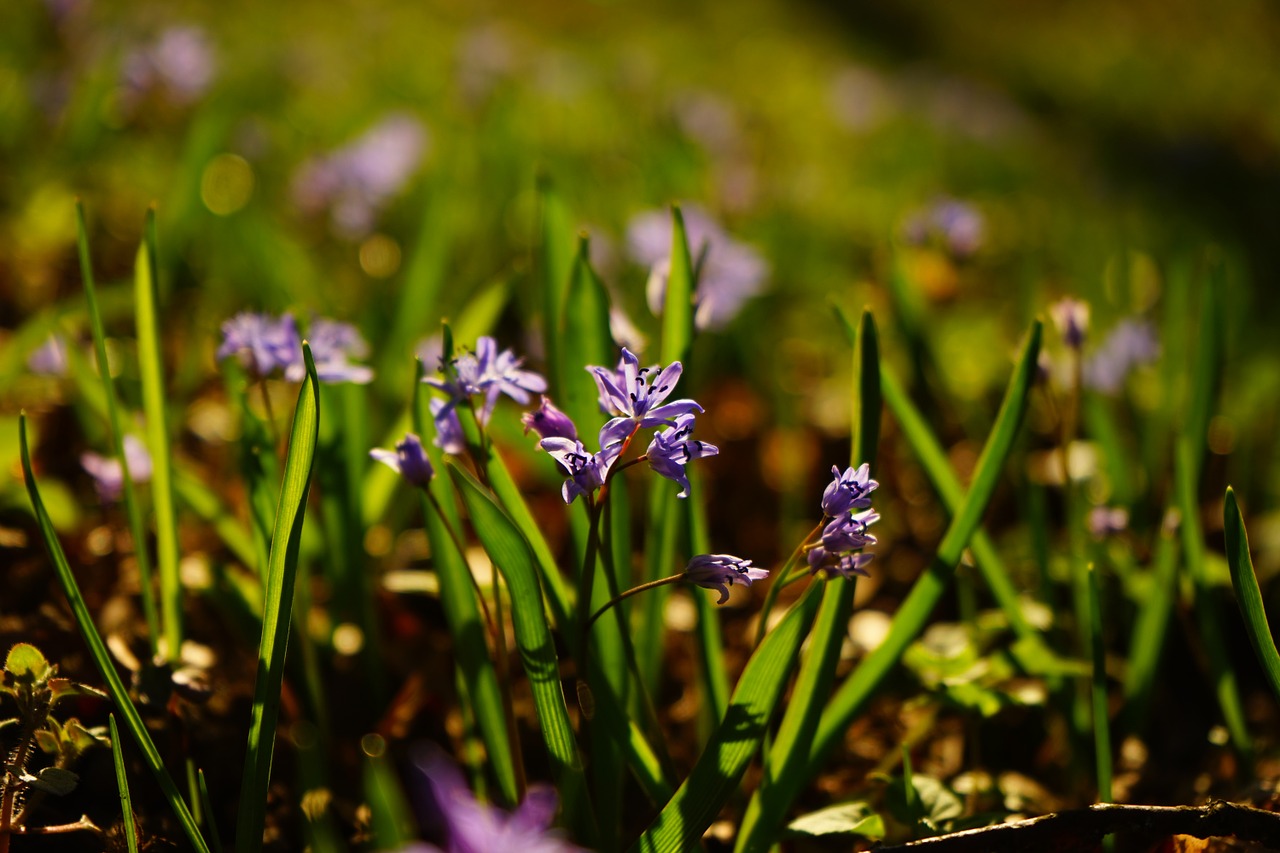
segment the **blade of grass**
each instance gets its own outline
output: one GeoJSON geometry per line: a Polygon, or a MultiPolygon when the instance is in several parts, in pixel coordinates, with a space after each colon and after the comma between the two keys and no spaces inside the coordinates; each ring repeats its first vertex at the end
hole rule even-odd
{"type": "Polygon", "coordinates": [[[1095,755],[1095,768],[1099,802],[1112,802],[1112,762],[1105,659],[1105,650],[1102,634],[1102,617],[1098,573],[1091,562],[1086,568],[1089,585],[1089,633],[1092,662],[1092,709],[1095,755]]]}
{"type": "Polygon", "coordinates": [[[203,812],[206,818],[213,853],[222,853],[222,847],[220,835],[216,822],[212,815],[212,802],[210,797],[206,779],[203,769],[197,769],[197,776],[199,796],[203,812]]]}
{"type": "MultiPolygon", "coordinates": [[[[840,687],[824,712],[809,750],[809,762],[806,771],[794,778],[805,781],[813,777],[854,718],[865,706],[891,668],[923,627],[934,607],[944,592],[966,545],[977,528],[994,491],[999,476],[1016,438],[1034,379],[1043,326],[1038,319],[1032,325],[995,422],[978,462],[968,494],[951,521],[928,569],[917,581],[900,607],[883,642],[864,659],[848,680],[840,687]]],[[[784,796],[789,804],[798,792],[798,788],[781,791],[775,789],[774,796],[784,796]]]]}
{"type": "Polygon", "coordinates": [[[529,680],[544,742],[551,760],[553,774],[571,824],[578,827],[582,841],[591,844],[596,836],[583,767],[571,723],[559,674],[559,662],[547,620],[533,550],[519,528],[474,477],[450,462],[447,469],[466,506],[477,536],[507,583],[512,601],[512,619],[524,669],[529,680]]]}
{"type": "Polygon", "coordinates": [[[161,788],[163,795],[173,809],[188,838],[199,853],[208,853],[208,848],[193,817],[173,779],[169,774],[155,745],[117,670],[114,662],[82,596],[36,485],[27,441],[25,412],[19,417],[20,451],[25,483],[38,526],[77,624],[110,695],[161,788]]]}
{"type": "MultiPolygon", "coordinates": [[[[124,501],[140,576],[141,596],[149,635],[148,639],[153,655],[158,651],[161,628],[152,580],[152,571],[143,521],[124,449],[119,404],[107,357],[105,333],[95,287],[83,204],[77,199],[76,208],[78,252],[87,307],[91,324],[98,367],[104,390],[114,454],[121,464],[124,501]]],[[[177,649],[170,652],[176,655],[177,649]]]]}
{"type": "Polygon", "coordinates": [[[318,438],[319,412],[318,380],[309,346],[304,342],[303,351],[307,374],[300,390],[294,415],[279,504],[276,515],[268,563],[262,630],[237,824],[236,849],[256,852],[262,848],[265,813],[284,672],[285,652],[290,629],[300,543],[318,438]]]}
{"type": "MultiPolygon", "coordinates": [[[[808,754],[806,747],[815,732],[826,700],[831,694],[841,650],[852,611],[856,580],[826,583],[809,647],[792,693],[804,700],[790,702],[766,758],[764,780],[752,797],[741,824],[735,851],[767,850],[772,842],[771,834],[783,823],[789,803],[770,796],[775,780],[784,780],[787,788],[802,786],[804,781],[790,778],[806,771],[808,754]],[[757,826],[771,829],[769,833],[757,832],[757,826]]],[[[871,463],[874,474],[881,414],[880,371],[877,327],[870,310],[864,310],[854,336],[851,398],[851,464],[871,463]]],[[[846,316],[837,309],[840,320],[851,326],[846,316]]]]}
{"type": "Polygon", "coordinates": [[[1227,487],[1224,508],[1224,526],[1227,556],[1237,600],[1249,637],[1267,680],[1277,698],[1280,699],[1280,654],[1277,650],[1265,611],[1256,575],[1251,558],[1246,530],[1233,489],[1227,487]]]}
{"type": "Polygon", "coordinates": [[[138,843],[136,825],[128,783],[127,774],[121,749],[121,743],[114,714],[109,714],[109,726],[116,779],[121,803],[124,829],[127,846],[129,853],[138,853],[138,843]]]}
{"type": "Polygon", "coordinates": [[[725,715],[689,775],[668,803],[630,849],[635,853],[679,853],[696,848],[701,837],[730,796],[734,794],[750,760],[759,747],[770,719],[776,712],[802,643],[812,622],[821,597],[822,582],[815,582],[766,637],[748,661],[734,691],[725,715]]]}
{"type": "Polygon", "coordinates": [[[1151,585],[1140,606],[1130,643],[1124,689],[1126,730],[1138,731],[1145,722],[1153,688],[1156,682],[1168,626],[1173,615],[1177,591],[1177,562],[1178,544],[1176,534],[1162,526],[1152,562],[1151,585]]]}
{"type": "Polygon", "coordinates": [[[537,190],[539,201],[538,267],[542,300],[544,336],[549,393],[553,399],[562,400],[564,390],[562,386],[565,368],[565,360],[561,353],[561,342],[557,334],[558,326],[562,316],[574,257],[574,240],[567,210],[553,187],[549,176],[540,173],[537,180],[537,190]]]}
{"type": "Polygon", "coordinates": [[[157,265],[155,211],[153,207],[147,214],[144,236],[135,260],[135,295],[138,360],[148,441],[152,462],[151,485],[156,523],[156,550],[164,634],[170,658],[176,660],[180,652],[183,635],[182,588],[179,572],[178,534],[172,480],[172,459],[166,418],[164,375],[159,332],[160,314],[157,265]]]}

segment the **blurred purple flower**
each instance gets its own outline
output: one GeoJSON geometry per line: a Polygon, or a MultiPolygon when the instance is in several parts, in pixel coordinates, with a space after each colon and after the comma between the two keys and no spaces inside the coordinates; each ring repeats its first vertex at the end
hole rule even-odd
{"type": "Polygon", "coordinates": [[[216,354],[219,360],[235,355],[243,366],[257,377],[267,377],[277,369],[287,372],[302,362],[301,343],[293,317],[288,313],[278,319],[266,314],[243,311],[222,323],[223,341],[216,354]]]}
{"type": "Polygon", "coordinates": [[[125,57],[122,68],[125,85],[131,97],[137,98],[154,89],[162,89],[178,102],[191,103],[206,91],[212,82],[216,71],[216,61],[212,47],[205,30],[191,24],[167,28],[150,44],[132,51],[125,57]]]}
{"type": "MultiPolygon", "coordinates": [[[[695,325],[700,329],[721,329],[733,319],[746,301],[760,292],[769,273],[769,266],[754,249],[733,239],[703,211],[695,206],[682,208],[686,237],[698,278],[694,298],[696,306],[695,325]]],[[[635,216],[628,228],[627,239],[629,253],[634,261],[651,269],[646,291],[647,301],[655,316],[662,313],[669,274],[672,233],[671,215],[665,211],[651,211],[635,216]]]]}
{"type": "Polygon", "coordinates": [[[1126,508],[1120,507],[1111,507],[1099,506],[1091,509],[1087,520],[1089,529],[1093,537],[1099,540],[1122,532],[1128,528],[1129,514],[1126,508]]]}
{"type": "Polygon", "coordinates": [[[865,509],[871,506],[870,493],[878,487],[878,482],[869,478],[869,463],[864,463],[856,469],[849,467],[842,474],[837,466],[832,466],[833,481],[825,488],[822,500],[822,507],[825,514],[834,518],[853,509],[865,509]]]}
{"type": "Polygon", "coordinates": [[[1116,395],[1121,391],[1129,374],[1135,367],[1151,363],[1158,359],[1161,353],[1161,347],[1152,324],[1144,320],[1128,319],[1122,321],[1110,332],[1101,345],[1085,362],[1083,370],[1083,381],[1087,387],[1109,395],[1116,395]]]}
{"type": "Polygon", "coordinates": [[[405,113],[395,113],[384,118],[354,141],[324,157],[307,161],[296,172],[293,181],[294,199],[305,212],[315,213],[328,208],[336,229],[345,236],[362,236],[372,230],[376,216],[390,199],[400,191],[416,171],[428,147],[429,139],[425,126],[417,119],[405,113]]]}
{"type": "Polygon", "coordinates": [[[985,236],[985,221],[981,213],[971,204],[954,199],[944,197],[936,200],[924,209],[911,215],[903,226],[903,239],[911,245],[922,245],[935,240],[941,243],[949,253],[957,257],[969,257],[981,247],[985,236]]]}
{"type": "Polygon", "coordinates": [[[685,498],[689,493],[690,484],[685,471],[685,466],[690,460],[717,455],[719,451],[717,447],[690,437],[695,425],[695,415],[684,414],[677,417],[674,426],[656,432],[645,454],[650,467],[658,474],[679,484],[682,488],[676,497],[685,498]]]}
{"type": "Polygon", "coordinates": [[[633,418],[641,428],[672,424],[678,415],[703,411],[702,407],[691,399],[681,399],[662,405],[664,400],[669,396],[682,373],[681,362],[674,362],[665,368],[639,368],[639,359],[624,346],[619,364],[615,369],[593,366],[586,367],[596,380],[602,410],[613,414],[633,418]]]}
{"type": "Polygon", "coordinates": [[[484,404],[477,416],[481,425],[486,424],[500,395],[505,394],[521,404],[530,402],[530,393],[543,393],[547,387],[546,380],[537,373],[521,369],[522,361],[510,348],[499,352],[495,338],[486,336],[478,338],[475,353],[465,352],[452,361],[452,377],[438,378],[424,378],[424,382],[446,393],[449,397],[446,408],[474,395],[484,395],[484,404]]]}
{"type": "Polygon", "coordinates": [[[413,761],[413,769],[421,784],[417,793],[420,816],[425,823],[438,824],[444,835],[444,847],[440,848],[427,844],[413,844],[411,850],[435,853],[494,853],[499,850],[517,853],[587,853],[563,838],[550,828],[557,809],[557,798],[553,789],[534,785],[528,791],[523,802],[511,813],[477,801],[468,788],[457,766],[437,748],[419,750],[413,761]]]}
{"type": "Polygon", "coordinates": [[[577,430],[571,419],[563,412],[553,405],[546,396],[542,396],[540,406],[525,413],[521,419],[525,434],[532,430],[542,439],[557,437],[577,440],[577,430]]]}
{"type": "Polygon", "coordinates": [[[26,365],[36,375],[55,376],[67,376],[69,371],[69,366],[66,339],[58,333],[51,333],[44,343],[29,354],[26,365]]]}
{"type": "Polygon", "coordinates": [[[716,590],[721,594],[717,604],[723,604],[729,597],[728,587],[738,583],[749,586],[753,581],[766,579],[770,571],[752,567],[751,561],[726,554],[705,554],[694,557],[689,563],[684,573],[688,581],[704,588],[716,590]]]}
{"type": "Polygon", "coordinates": [[[460,455],[466,451],[465,439],[455,406],[450,405],[443,400],[433,399],[429,404],[436,430],[436,435],[432,442],[445,453],[452,455],[460,455]]]}
{"type": "MultiPolygon", "coordinates": [[[[103,504],[118,502],[123,491],[123,466],[118,458],[102,456],[91,451],[87,451],[81,454],[81,465],[94,481],[94,486],[103,504]]],[[[125,458],[128,464],[130,478],[135,483],[148,482],[152,473],[151,457],[142,442],[132,435],[126,435],[123,440],[125,458]]]]}
{"type": "Polygon", "coordinates": [[[442,366],[441,361],[443,354],[443,346],[441,334],[437,334],[419,340],[415,346],[414,351],[415,356],[423,365],[425,372],[439,371],[442,366]]]}
{"type": "Polygon", "coordinates": [[[434,470],[419,437],[413,433],[407,433],[403,439],[396,444],[394,451],[379,448],[370,450],[370,456],[398,473],[410,484],[425,489],[434,475],[434,470]]]}
{"type": "Polygon", "coordinates": [[[1090,311],[1088,303],[1069,297],[1065,297],[1049,306],[1049,313],[1065,344],[1072,349],[1078,349],[1083,345],[1089,326],[1090,311]]]}
{"type": "MultiPolygon", "coordinates": [[[[373,372],[369,367],[350,363],[348,357],[363,358],[368,355],[369,346],[355,327],[349,324],[324,318],[318,318],[312,321],[307,337],[319,380],[328,383],[350,382],[357,384],[367,384],[373,379],[373,372]]],[[[299,383],[305,376],[305,363],[299,358],[285,369],[285,379],[299,383]]]]}
{"type": "Polygon", "coordinates": [[[604,424],[599,434],[601,449],[598,453],[589,453],[581,441],[562,437],[543,438],[539,446],[557,461],[568,476],[562,487],[562,497],[566,504],[570,504],[580,495],[589,495],[605,484],[610,469],[621,453],[624,441],[635,429],[633,422],[625,418],[616,418],[604,424]]]}

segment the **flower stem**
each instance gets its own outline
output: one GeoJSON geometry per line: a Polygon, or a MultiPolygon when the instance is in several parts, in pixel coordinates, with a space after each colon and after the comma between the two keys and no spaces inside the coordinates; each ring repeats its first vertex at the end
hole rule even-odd
{"type": "Polygon", "coordinates": [[[644,583],[623,592],[604,604],[592,614],[586,625],[588,632],[600,616],[617,604],[641,592],[680,581],[685,578],[685,573],[681,572],[675,575],[644,583]]]}
{"type": "Polygon", "coordinates": [[[810,541],[820,534],[828,519],[824,514],[823,519],[802,539],[799,545],[795,548],[769,588],[761,610],[755,645],[759,645],[767,628],[769,614],[781,590],[787,583],[789,574],[799,562],[800,558],[810,545],[810,541]]]}

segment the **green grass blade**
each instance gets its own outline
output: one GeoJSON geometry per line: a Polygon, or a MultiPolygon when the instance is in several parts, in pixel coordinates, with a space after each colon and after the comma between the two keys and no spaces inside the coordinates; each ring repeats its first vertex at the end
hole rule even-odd
{"type": "Polygon", "coordinates": [[[822,583],[814,583],[767,636],[750,658],[734,691],[724,718],[689,775],[672,798],[631,848],[634,853],[678,853],[696,848],[701,837],[729,797],[733,795],[776,710],[821,597],[822,583]]]}
{"type": "MultiPolygon", "coordinates": [[[[586,365],[600,365],[610,367],[616,362],[617,354],[611,335],[609,321],[609,296],[602,283],[590,265],[588,240],[584,234],[579,241],[556,333],[562,359],[559,396],[555,402],[586,432],[589,425],[599,423],[601,418],[596,386],[585,369],[586,365]]],[[[595,439],[587,436],[588,443],[595,439]]]]}
{"type": "Polygon", "coordinates": [[[1091,562],[1087,568],[1089,591],[1089,607],[1088,616],[1090,623],[1088,630],[1092,662],[1092,708],[1095,754],[1095,767],[1099,802],[1112,802],[1112,764],[1109,707],[1107,692],[1107,680],[1105,662],[1105,647],[1103,642],[1101,600],[1098,577],[1094,566],[1091,562]]]}
{"type": "Polygon", "coordinates": [[[1251,642],[1267,679],[1277,698],[1280,699],[1280,654],[1277,650],[1265,611],[1256,575],[1251,558],[1246,530],[1233,489],[1227,487],[1224,508],[1224,527],[1227,557],[1238,604],[1251,642]]]}
{"type": "Polygon", "coordinates": [[[1168,626],[1173,615],[1177,591],[1177,568],[1178,540],[1175,534],[1162,526],[1152,562],[1151,587],[1141,603],[1131,639],[1124,685],[1125,710],[1125,725],[1128,730],[1136,731],[1144,724],[1158,672],[1168,626]]]}
{"type": "Polygon", "coordinates": [[[114,714],[109,714],[109,727],[112,746],[113,760],[118,790],[121,802],[123,822],[127,846],[129,853],[138,853],[138,843],[136,826],[132,803],[118,730],[114,714]]]}
{"type": "Polygon", "coordinates": [[[1233,741],[1242,752],[1248,753],[1252,748],[1235,672],[1229,652],[1221,615],[1205,565],[1205,549],[1197,499],[1196,472],[1199,455],[1191,440],[1184,437],[1178,441],[1175,465],[1175,482],[1181,515],[1182,544],[1187,572],[1193,583],[1195,612],[1210,665],[1210,673],[1224,721],[1233,741]]]}
{"type": "MultiPolygon", "coordinates": [[[[1032,325],[995,422],[979,460],[968,494],[949,524],[930,566],[915,584],[895,616],[885,640],[865,659],[838,691],[824,712],[810,749],[808,769],[795,777],[804,780],[812,778],[853,719],[865,706],[889,670],[924,626],[934,607],[944,592],[966,545],[977,528],[994,491],[1000,473],[1015,441],[1034,380],[1042,333],[1041,323],[1037,321],[1032,325]]],[[[799,793],[796,789],[774,793],[790,802],[799,793]]]]}
{"type": "Polygon", "coordinates": [[[144,615],[148,625],[149,641],[153,654],[158,650],[158,642],[161,635],[159,618],[152,581],[152,573],[143,520],[123,446],[124,434],[121,427],[120,406],[109,367],[105,341],[105,333],[94,280],[83,205],[77,200],[76,210],[78,252],[87,307],[91,325],[99,373],[104,389],[114,454],[122,466],[123,496],[139,572],[144,615]]]}
{"type": "Polygon", "coordinates": [[[413,821],[405,794],[395,770],[385,754],[386,744],[379,735],[366,735],[361,744],[365,754],[363,777],[365,799],[370,808],[373,834],[372,849],[380,851],[401,851],[407,848],[413,837],[413,821]]]}
{"type": "Polygon", "coordinates": [[[200,801],[207,825],[213,853],[222,853],[222,844],[216,821],[213,816],[211,798],[209,792],[206,778],[203,769],[198,769],[197,774],[198,788],[200,801]]]}
{"type": "Polygon", "coordinates": [[[155,210],[148,210],[143,239],[135,260],[135,299],[138,358],[149,450],[152,458],[152,491],[156,523],[156,549],[163,628],[170,658],[177,659],[183,638],[182,587],[179,572],[179,552],[172,472],[172,458],[166,418],[164,375],[159,332],[160,312],[155,237],[155,210]]]}
{"type": "MultiPolygon", "coordinates": [[[[704,692],[704,719],[707,723],[706,729],[709,733],[722,721],[728,705],[730,694],[719,613],[709,594],[694,593],[694,602],[697,619],[697,653],[699,658],[701,679],[704,692]]],[[[700,472],[691,467],[686,473],[690,483],[690,498],[686,500],[676,499],[686,512],[689,535],[690,553],[694,555],[711,553],[713,549],[710,540],[705,502],[699,488],[700,472]]],[[[659,618],[658,623],[665,627],[665,619],[659,618]]]]}
{"type": "Polygon", "coordinates": [[[83,598],[39,493],[32,468],[26,433],[26,417],[23,413],[20,417],[20,453],[25,483],[38,526],[77,624],[110,695],[158,782],[166,799],[176,814],[188,838],[199,853],[208,853],[208,848],[193,817],[173,779],[169,774],[140,714],[134,704],[83,598]]]}
{"type": "Polygon", "coordinates": [[[310,348],[304,343],[303,350],[307,373],[299,393],[290,435],[290,442],[270,550],[264,602],[263,623],[237,825],[236,847],[244,852],[262,849],[265,814],[284,671],[286,645],[290,630],[300,543],[318,438],[319,410],[318,382],[310,348]]]}
{"type": "Polygon", "coordinates": [[[241,563],[252,570],[257,571],[258,559],[251,535],[231,510],[224,504],[219,496],[201,481],[196,473],[179,464],[174,467],[173,488],[178,501],[197,517],[211,527],[221,540],[241,563]]]}
{"type": "Polygon", "coordinates": [[[1213,414],[1225,362],[1226,326],[1224,295],[1227,288],[1227,272],[1225,263],[1220,257],[1210,261],[1209,280],[1201,289],[1202,299],[1199,312],[1200,324],[1197,345],[1193,348],[1194,360],[1191,366],[1191,394],[1182,432],[1191,442],[1195,465],[1193,470],[1194,480],[1198,483],[1207,445],[1208,427],[1213,414]]]}
{"type": "Polygon", "coordinates": [[[589,844],[595,837],[583,768],[559,675],[559,662],[548,624],[533,550],[519,528],[473,476],[448,463],[447,468],[471,518],[477,536],[507,583],[512,603],[511,615],[522,662],[530,684],[544,742],[551,760],[553,774],[571,824],[588,836],[581,839],[589,844]]]}
{"type": "Polygon", "coordinates": [[[561,384],[566,365],[557,331],[563,313],[574,260],[574,234],[567,209],[554,189],[549,176],[539,175],[537,185],[539,204],[538,267],[542,304],[547,372],[550,396],[557,401],[562,399],[564,390],[561,384]]]}
{"type": "Polygon", "coordinates": [[[673,230],[669,272],[662,317],[662,335],[660,358],[662,364],[685,360],[691,347],[694,328],[694,314],[693,295],[696,282],[694,265],[681,210],[676,204],[672,209],[673,230]]]}
{"type": "MultiPolygon", "coordinates": [[[[739,829],[736,851],[767,850],[772,842],[772,835],[784,820],[789,803],[771,796],[771,787],[780,779],[786,788],[801,788],[805,780],[797,777],[807,770],[808,744],[816,730],[826,699],[830,696],[853,605],[856,582],[852,580],[826,582],[808,653],[801,667],[793,693],[804,700],[790,703],[768,753],[763,783],[753,796],[739,829]]],[[[851,464],[855,466],[867,461],[875,471],[881,410],[879,349],[877,327],[869,309],[862,314],[853,347],[851,443],[851,464]]]]}

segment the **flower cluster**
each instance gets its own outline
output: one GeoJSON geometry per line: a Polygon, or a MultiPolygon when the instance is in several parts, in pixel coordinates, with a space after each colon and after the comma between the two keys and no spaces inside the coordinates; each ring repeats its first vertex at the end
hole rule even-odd
{"type": "Polygon", "coordinates": [[[495,338],[486,336],[478,338],[475,352],[466,352],[456,357],[447,365],[443,376],[423,378],[423,382],[445,393],[447,399],[430,401],[437,430],[436,444],[451,453],[461,452],[465,445],[462,439],[462,430],[455,408],[476,396],[483,397],[483,404],[476,414],[480,426],[486,425],[500,396],[504,394],[521,404],[528,404],[531,393],[541,393],[547,389],[546,380],[537,373],[522,369],[523,359],[516,356],[510,348],[499,352],[495,338]]]}
{"type": "Polygon", "coordinates": [[[195,26],[185,25],[172,27],[160,33],[153,42],[134,49],[123,59],[122,72],[125,101],[131,104],[152,91],[161,90],[176,103],[187,104],[197,100],[213,82],[217,66],[215,54],[205,30],[195,26]]]}
{"type": "MultiPolygon", "coordinates": [[[[301,381],[305,375],[305,366],[301,345],[302,341],[294,317],[287,313],[279,317],[261,313],[243,312],[222,323],[223,340],[216,354],[219,360],[236,355],[243,367],[257,377],[267,377],[279,370],[289,381],[301,381]]],[[[320,381],[330,383],[347,382],[366,384],[372,380],[372,370],[366,366],[352,363],[349,358],[365,358],[368,354],[368,345],[352,325],[318,317],[312,322],[308,341],[320,381]]]]}
{"type": "Polygon", "coordinates": [[[878,487],[878,482],[869,478],[869,465],[864,463],[856,469],[851,467],[842,472],[836,467],[831,468],[834,478],[824,491],[822,502],[824,517],[832,519],[823,527],[820,540],[807,550],[807,559],[811,572],[825,571],[830,575],[866,575],[865,567],[874,556],[864,552],[865,547],[876,544],[875,536],[867,532],[870,525],[880,519],[879,513],[871,509],[870,493],[878,487]]]}

